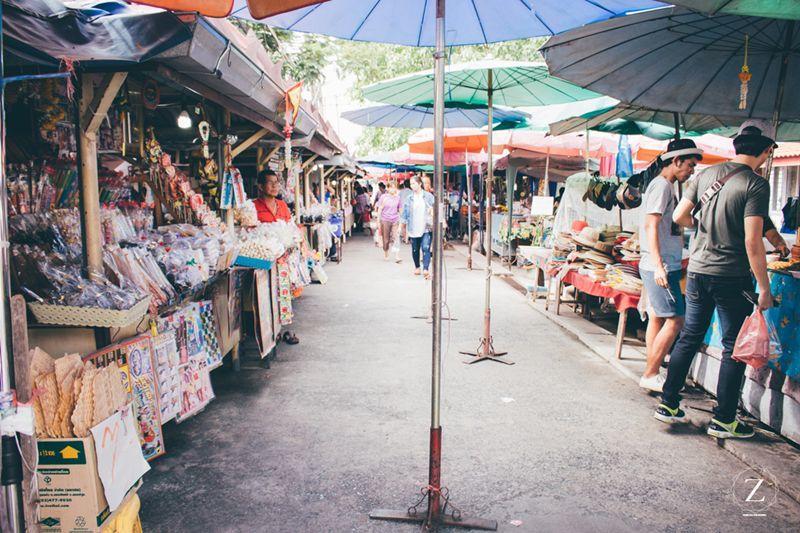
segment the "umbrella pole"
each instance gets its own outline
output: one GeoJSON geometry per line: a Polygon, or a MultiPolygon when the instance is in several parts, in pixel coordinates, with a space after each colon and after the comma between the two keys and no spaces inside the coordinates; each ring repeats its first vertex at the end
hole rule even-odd
{"type": "MultiPolygon", "coordinates": [[[[781,110],[785,92],[785,85],[790,51],[793,39],[795,21],[788,21],[786,28],[786,33],[784,45],[784,52],[782,56],[781,65],[779,73],[778,89],[773,113],[772,122],[775,133],[775,141],[778,137],[778,129],[780,118],[781,110]]],[[[769,181],[773,163],[774,154],[771,154],[766,163],[764,174],[764,178],[769,181]]]]}
{"type": "Polygon", "coordinates": [[[467,184],[468,208],[467,220],[468,222],[468,247],[467,266],[467,270],[472,270],[472,251],[473,243],[472,239],[473,235],[472,226],[472,181],[470,173],[470,168],[466,149],[465,152],[465,163],[467,184]]]}
{"type": "Polygon", "coordinates": [[[429,484],[421,489],[421,498],[412,506],[403,510],[374,510],[369,516],[374,519],[421,523],[426,530],[435,530],[442,526],[455,526],[474,529],[497,530],[497,521],[462,516],[460,511],[449,503],[449,490],[441,485],[441,454],[442,430],[440,422],[442,327],[442,276],[443,254],[442,239],[443,173],[444,151],[444,30],[445,0],[436,0],[436,28],[434,122],[435,137],[434,144],[434,182],[435,196],[433,222],[432,341],[431,419],[429,449],[429,484]],[[427,510],[419,509],[427,499],[427,510]]]}
{"type": "Polygon", "coordinates": [[[513,361],[498,359],[509,352],[496,352],[494,348],[491,333],[491,290],[492,268],[492,200],[493,174],[494,169],[493,160],[493,72],[490,68],[487,73],[488,89],[488,124],[487,137],[488,151],[487,174],[485,190],[486,203],[485,212],[485,234],[484,245],[486,256],[485,287],[484,326],[483,335],[475,352],[459,352],[465,355],[469,355],[476,358],[465,362],[465,364],[472,364],[486,360],[493,360],[512,366],[513,361]]]}

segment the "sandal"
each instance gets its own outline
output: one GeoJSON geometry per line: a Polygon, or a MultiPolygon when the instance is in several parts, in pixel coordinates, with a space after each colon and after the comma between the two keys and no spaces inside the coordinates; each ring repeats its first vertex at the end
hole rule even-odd
{"type": "Polygon", "coordinates": [[[290,345],[295,345],[299,343],[299,340],[296,335],[289,331],[286,331],[282,336],[282,340],[286,343],[290,345]]]}

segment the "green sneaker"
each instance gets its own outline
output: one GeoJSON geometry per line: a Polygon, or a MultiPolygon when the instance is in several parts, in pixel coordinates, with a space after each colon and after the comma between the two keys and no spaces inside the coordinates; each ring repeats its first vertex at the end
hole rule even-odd
{"type": "Polygon", "coordinates": [[[753,437],[755,433],[752,427],[737,420],[727,424],[721,422],[716,419],[712,418],[707,430],[707,434],[714,437],[723,439],[730,438],[739,438],[741,439],[753,437]]]}
{"type": "Polygon", "coordinates": [[[685,412],[678,407],[674,408],[671,408],[665,404],[661,403],[658,406],[654,414],[654,418],[665,423],[669,423],[682,422],[685,418],[685,412]]]}

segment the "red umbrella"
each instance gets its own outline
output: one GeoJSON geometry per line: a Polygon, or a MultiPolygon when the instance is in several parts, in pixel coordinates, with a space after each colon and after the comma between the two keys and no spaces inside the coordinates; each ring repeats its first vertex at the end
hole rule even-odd
{"type": "MultiPolygon", "coordinates": [[[[234,7],[234,0],[128,0],[132,3],[144,4],[177,12],[196,12],[207,17],[225,18],[231,15],[234,7]]],[[[254,19],[261,19],[327,1],[328,0],[246,0],[249,11],[254,19]]]]}

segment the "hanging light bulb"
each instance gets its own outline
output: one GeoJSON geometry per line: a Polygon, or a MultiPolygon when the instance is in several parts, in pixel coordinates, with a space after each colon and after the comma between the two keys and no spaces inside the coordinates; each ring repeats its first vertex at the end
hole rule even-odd
{"type": "Polygon", "coordinates": [[[188,129],[192,127],[192,121],[190,116],[188,112],[184,106],[181,111],[177,118],[177,126],[182,129],[188,129]]]}

